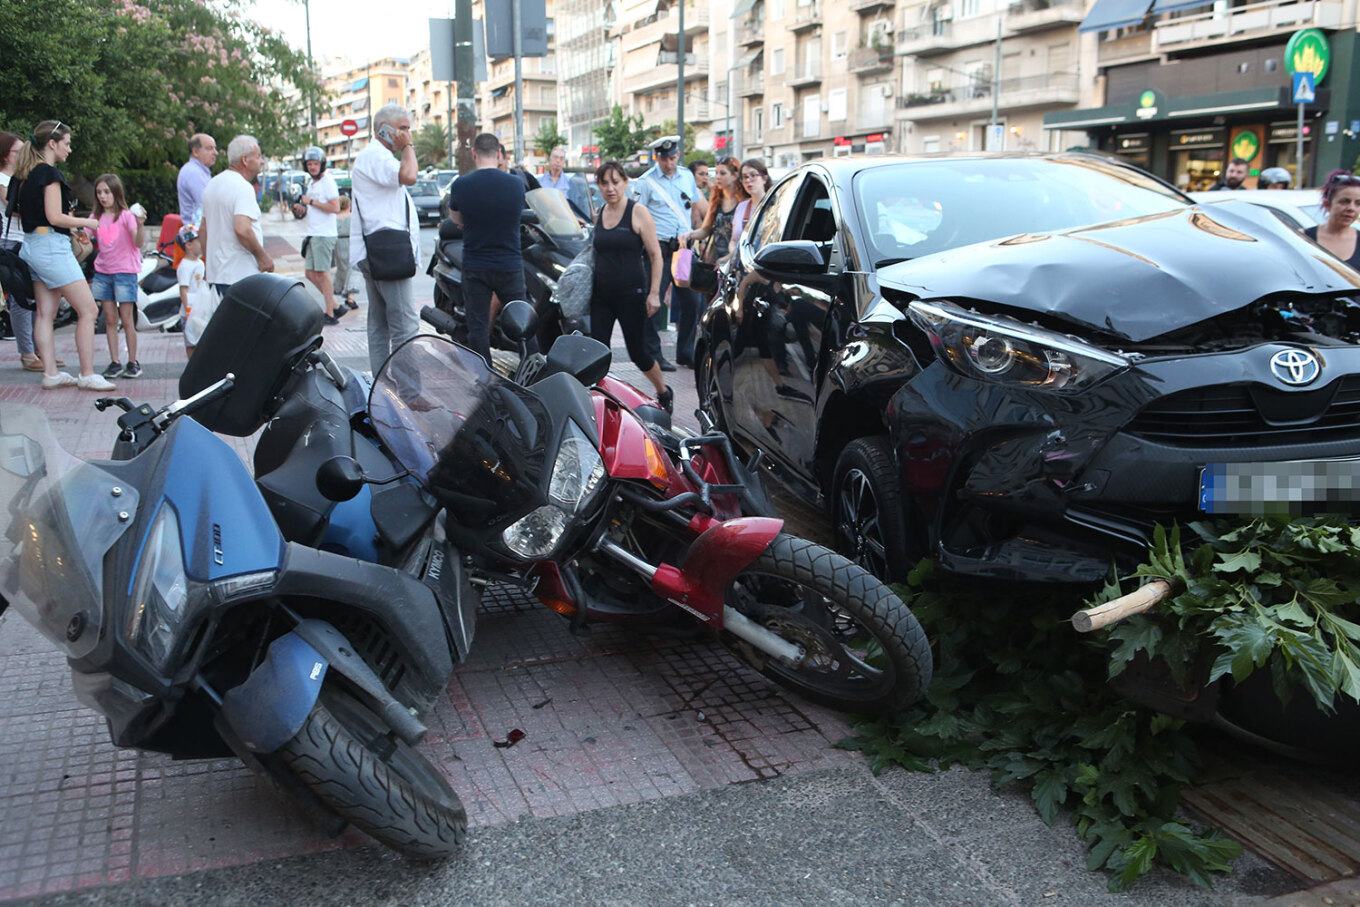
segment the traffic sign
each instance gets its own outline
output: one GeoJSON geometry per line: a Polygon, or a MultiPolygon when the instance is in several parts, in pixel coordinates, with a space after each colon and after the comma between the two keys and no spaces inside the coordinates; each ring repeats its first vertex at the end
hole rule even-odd
{"type": "Polygon", "coordinates": [[[359,128],[357,122],[352,119],[346,119],[341,123],[340,128],[341,133],[347,137],[351,137],[357,134],[359,128]]]}
{"type": "Polygon", "coordinates": [[[1298,104],[1311,103],[1315,102],[1315,90],[1314,73],[1307,71],[1295,71],[1293,75],[1293,102],[1298,104]]]}

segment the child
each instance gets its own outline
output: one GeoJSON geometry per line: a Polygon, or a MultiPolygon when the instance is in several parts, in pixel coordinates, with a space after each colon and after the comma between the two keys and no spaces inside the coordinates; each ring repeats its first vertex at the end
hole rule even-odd
{"type": "Polygon", "coordinates": [[[102,374],[106,379],[139,377],[142,370],[137,358],[136,305],[142,260],[140,241],[146,214],[140,205],[131,211],[125,201],[123,187],[117,175],[105,174],[97,179],[95,185],[96,202],[92,215],[100,223],[96,232],[99,252],[95,262],[92,288],[94,299],[102,305],[105,318],[105,330],[111,361],[102,374]],[[119,359],[118,329],[120,313],[128,354],[127,366],[123,366],[119,359]]]}
{"type": "Polygon", "coordinates": [[[183,334],[187,358],[192,356],[201,332],[201,325],[206,323],[205,316],[210,317],[210,310],[215,308],[212,288],[205,281],[205,265],[202,259],[202,245],[195,226],[191,225],[182,228],[176,238],[177,245],[183,250],[184,256],[177,270],[177,276],[182,307],[183,334]],[[199,309],[198,318],[192,318],[195,308],[199,309]]]}
{"type": "Polygon", "coordinates": [[[349,250],[349,239],[351,208],[351,199],[346,196],[340,196],[340,209],[337,223],[336,276],[333,284],[336,294],[343,297],[343,305],[349,310],[357,309],[357,304],[354,300],[355,293],[353,272],[350,267],[349,250]]]}

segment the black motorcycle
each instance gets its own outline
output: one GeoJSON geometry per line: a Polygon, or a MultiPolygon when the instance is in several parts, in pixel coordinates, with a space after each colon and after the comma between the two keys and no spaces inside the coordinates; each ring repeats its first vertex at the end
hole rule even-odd
{"type": "MultiPolygon", "coordinates": [[[[551,299],[557,280],[575,256],[585,248],[591,235],[560,191],[537,187],[526,193],[526,207],[521,216],[521,249],[523,258],[527,301],[533,305],[537,315],[537,339],[540,350],[547,350],[558,336],[587,328],[585,324],[565,318],[551,299]]],[[[440,225],[440,238],[426,272],[435,278],[434,305],[454,319],[454,339],[460,343],[467,343],[467,324],[462,289],[463,229],[445,218],[440,225]]],[[[519,346],[493,324],[491,343],[493,348],[516,351],[519,346]]]]}

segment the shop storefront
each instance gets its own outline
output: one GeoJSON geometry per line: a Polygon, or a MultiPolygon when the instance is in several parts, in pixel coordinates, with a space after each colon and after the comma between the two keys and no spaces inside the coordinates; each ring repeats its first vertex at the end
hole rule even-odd
{"type": "Polygon", "coordinates": [[[843,157],[852,154],[884,154],[887,150],[887,134],[879,132],[857,137],[838,136],[833,138],[833,153],[835,157],[843,157]]]}

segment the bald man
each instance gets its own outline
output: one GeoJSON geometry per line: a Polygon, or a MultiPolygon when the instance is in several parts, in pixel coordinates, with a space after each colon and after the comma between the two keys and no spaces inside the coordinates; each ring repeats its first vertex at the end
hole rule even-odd
{"type": "Polygon", "coordinates": [[[180,219],[185,224],[198,224],[201,219],[201,209],[203,192],[212,176],[211,169],[219,152],[212,136],[200,133],[192,136],[188,142],[190,158],[178,173],[177,186],[180,219]]]}

